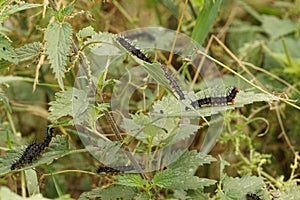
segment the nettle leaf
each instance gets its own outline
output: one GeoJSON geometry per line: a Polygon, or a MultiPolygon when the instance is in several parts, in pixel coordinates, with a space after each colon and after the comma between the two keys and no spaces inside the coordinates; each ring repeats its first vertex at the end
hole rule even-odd
{"type": "Polygon", "coordinates": [[[148,193],[144,192],[142,193],[140,193],[133,199],[138,200],[150,200],[151,198],[148,193]]]}
{"type": "Polygon", "coordinates": [[[17,54],[15,52],[13,48],[10,44],[7,38],[6,38],[1,35],[0,36],[0,60],[1,58],[3,59],[16,64],[18,63],[18,59],[16,58],[17,54]]]}
{"type": "Polygon", "coordinates": [[[191,135],[197,130],[198,130],[199,126],[188,124],[190,125],[182,124],[179,125],[179,119],[175,118],[166,118],[168,119],[163,118],[158,120],[149,116],[139,113],[141,114],[131,115],[132,119],[125,118],[122,123],[121,127],[125,129],[128,135],[132,136],[146,144],[167,146],[175,143],[189,137],[191,135]]]}
{"type": "Polygon", "coordinates": [[[19,59],[19,62],[30,60],[36,58],[39,54],[42,47],[42,43],[38,42],[34,42],[34,43],[27,44],[19,48],[15,49],[15,50],[17,56],[15,57],[19,59]]]}
{"type": "Polygon", "coordinates": [[[177,143],[178,142],[188,138],[196,132],[200,127],[201,126],[190,124],[180,124],[180,125],[177,129],[172,132],[171,133],[167,138],[162,141],[162,143],[164,143],[168,144],[168,145],[177,143]]]}
{"type": "Polygon", "coordinates": [[[61,89],[64,89],[64,85],[63,80],[65,71],[67,56],[70,50],[72,37],[72,29],[71,25],[65,22],[60,23],[56,22],[52,22],[54,23],[49,24],[45,32],[46,48],[46,53],[49,57],[50,63],[54,73],[55,73],[55,77],[58,81],[59,85],[61,89]]]}
{"type": "Polygon", "coordinates": [[[144,179],[142,179],[140,175],[136,174],[124,174],[122,175],[118,175],[116,178],[116,182],[115,180],[114,184],[128,186],[132,187],[136,187],[143,188],[145,184],[146,184],[144,179]]]}
{"type": "Polygon", "coordinates": [[[188,175],[179,171],[175,170],[168,169],[161,172],[156,173],[153,179],[152,180],[153,184],[154,184],[160,187],[170,189],[177,190],[181,189],[185,190],[192,189],[204,188],[205,187],[213,184],[217,182],[216,181],[204,178],[200,178],[196,176],[188,175]]]}
{"type": "Polygon", "coordinates": [[[262,18],[262,27],[267,34],[274,40],[275,39],[291,33],[295,31],[297,26],[292,21],[288,19],[282,20],[274,16],[263,15],[262,18]],[[281,27],[279,30],[278,27],[281,27]]]}
{"type": "MultiPolygon", "coordinates": [[[[73,88],[73,93],[71,98],[72,100],[72,114],[73,118],[77,118],[73,121],[75,121],[75,123],[79,123],[87,117],[88,113],[86,113],[87,110],[90,104],[87,99],[87,90],[80,90],[76,88],[73,88]]],[[[93,108],[91,108],[91,110],[96,110],[93,108]]]]}
{"type": "MultiPolygon", "coordinates": [[[[12,191],[8,188],[4,186],[0,187],[0,199],[9,199],[20,200],[24,200],[24,197],[20,196],[16,193],[12,191]]],[[[27,200],[49,200],[49,198],[43,197],[42,194],[35,194],[27,198],[25,199],[27,200]]]]}
{"type": "Polygon", "coordinates": [[[66,7],[61,10],[61,14],[64,16],[72,15],[70,14],[73,12],[74,8],[74,4],[72,3],[66,6],[66,7]]]}
{"type": "Polygon", "coordinates": [[[115,185],[117,186],[110,186],[106,188],[103,189],[97,188],[89,192],[86,192],[82,193],[79,199],[80,200],[100,199],[104,200],[108,200],[120,198],[125,200],[129,200],[134,199],[137,194],[137,190],[135,187],[131,187],[119,185],[115,185]]]}
{"type": "Polygon", "coordinates": [[[165,95],[162,99],[155,102],[152,107],[153,107],[153,114],[159,113],[160,115],[164,116],[168,115],[172,115],[180,113],[185,110],[185,108],[183,104],[176,98],[174,96],[168,95],[166,97],[165,95]]]}
{"type": "Polygon", "coordinates": [[[208,200],[210,199],[207,193],[204,192],[203,189],[199,189],[195,190],[188,190],[187,194],[189,195],[187,196],[193,200],[197,200],[199,199],[204,200],[208,200]]]}
{"type": "Polygon", "coordinates": [[[166,134],[165,131],[158,127],[150,124],[141,125],[137,123],[134,119],[126,119],[128,118],[124,119],[122,124],[121,127],[125,129],[130,136],[134,137],[139,140],[146,144],[152,143],[151,144],[155,145],[159,144],[162,138],[166,134]]]}
{"type": "Polygon", "coordinates": [[[161,68],[161,64],[157,62],[155,62],[151,64],[144,62],[138,58],[134,56],[133,57],[138,63],[142,65],[145,70],[150,74],[153,79],[154,79],[160,84],[165,87],[165,88],[173,93],[169,83],[164,74],[164,73],[161,68]]]}
{"type": "Polygon", "coordinates": [[[120,55],[120,50],[116,47],[115,46],[113,42],[113,37],[114,39],[115,35],[110,33],[104,32],[100,32],[100,33],[92,35],[92,37],[87,39],[87,41],[83,43],[86,45],[91,44],[93,44],[93,48],[92,46],[91,51],[94,55],[101,56],[116,56],[120,55]]]}
{"type": "Polygon", "coordinates": [[[217,160],[217,159],[210,155],[206,154],[200,152],[199,154],[198,152],[198,155],[200,159],[199,167],[200,166],[201,166],[205,164],[209,164],[213,162],[216,162],[217,160]]]}
{"type": "Polygon", "coordinates": [[[194,150],[192,151],[187,151],[182,155],[174,162],[169,165],[168,168],[169,169],[190,173],[190,172],[194,173],[194,170],[200,166],[201,165],[205,164],[209,164],[212,162],[218,161],[216,159],[209,155],[205,155],[197,153],[198,152],[194,150]]]}
{"type": "Polygon", "coordinates": [[[86,27],[80,30],[76,35],[77,38],[83,38],[81,39],[88,37],[90,37],[96,34],[96,32],[95,32],[93,27],[89,26],[87,27],[86,27]]]}
{"type": "MultiPolygon", "coordinates": [[[[69,150],[69,146],[68,137],[59,135],[55,137],[53,137],[51,142],[49,146],[50,147],[45,150],[45,152],[40,155],[37,159],[33,160],[33,163],[30,165],[26,165],[22,168],[14,170],[15,171],[22,171],[28,169],[33,168],[42,164],[49,164],[53,162],[53,160],[64,156],[68,154],[69,150]]],[[[4,175],[11,172],[10,168],[13,163],[17,160],[19,159],[26,147],[27,146],[21,146],[17,147],[7,151],[7,155],[5,156],[1,156],[0,159],[0,176],[4,175]]]]}
{"type": "Polygon", "coordinates": [[[193,175],[197,167],[205,163],[209,163],[217,160],[208,155],[205,156],[197,153],[197,151],[187,151],[182,155],[174,162],[167,166],[167,169],[161,172],[158,172],[154,177],[152,181],[157,186],[169,189],[183,189],[185,190],[190,189],[194,189],[203,188],[213,184],[217,181],[198,177],[193,175]]]}
{"type": "Polygon", "coordinates": [[[32,169],[27,169],[29,170],[25,170],[26,184],[28,192],[28,193],[30,196],[36,193],[40,193],[39,188],[37,188],[38,182],[37,172],[36,171],[32,169]]]}
{"type": "Polygon", "coordinates": [[[1,13],[1,18],[3,18],[8,17],[8,16],[17,12],[32,8],[39,7],[43,6],[43,4],[34,4],[24,3],[22,4],[10,6],[1,13]]]}
{"type": "Polygon", "coordinates": [[[269,199],[269,196],[266,191],[262,190],[265,185],[265,184],[262,177],[259,177],[246,175],[241,178],[235,177],[237,178],[234,178],[226,176],[224,180],[223,181],[223,191],[218,193],[221,195],[228,198],[233,198],[244,199],[246,200],[246,194],[250,192],[255,193],[263,199],[269,199]]]}
{"type": "Polygon", "coordinates": [[[183,101],[178,101],[175,97],[171,96],[166,96],[161,99],[163,100],[158,101],[153,105],[154,111],[151,116],[162,117],[168,117],[166,116],[173,117],[177,116],[180,117],[188,117],[193,118],[201,116],[202,117],[209,116],[220,113],[220,112],[241,107],[247,104],[251,104],[255,102],[259,102],[264,101],[268,102],[281,100],[280,98],[273,95],[262,93],[246,92],[240,91],[235,99],[235,104],[222,105],[210,106],[204,106],[198,109],[194,109],[188,104],[192,101],[187,99],[183,101]],[[190,110],[186,110],[186,106],[190,106],[190,110]],[[251,98],[248,97],[251,96],[251,98]]]}
{"type": "Polygon", "coordinates": [[[288,185],[285,190],[283,194],[277,199],[280,200],[288,200],[286,199],[293,200],[298,200],[300,195],[300,191],[298,187],[297,188],[297,184],[296,182],[292,182],[292,184],[288,185]]]}
{"type": "Polygon", "coordinates": [[[55,98],[56,100],[49,103],[50,107],[49,108],[50,113],[49,118],[52,121],[56,121],[60,118],[64,116],[72,116],[73,112],[72,111],[72,100],[73,90],[71,89],[67,89],[67,90],[59,92],[58,91],[55,95],[55,98]]]}

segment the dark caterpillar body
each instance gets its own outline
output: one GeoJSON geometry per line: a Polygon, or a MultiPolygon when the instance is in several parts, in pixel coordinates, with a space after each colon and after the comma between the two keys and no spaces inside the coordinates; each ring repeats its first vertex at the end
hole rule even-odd
{"type": "MultiPolygon", "coordinates": [[[[97,168],[96,172],[99,173],[118,173],[122,172],[131,171],[135,170],[135,167],[131,165],[127,166],[119,166],[113,167],[101,166],[97,168]]],[[[140,165],[142,169],[146,168],[144,166],[140,164],[140,165]]]]}
{"type": "Polygon", "coordinates": [[[162,69],[167,80],[168,80],[171,87],[178,95],[180,99],[180,100],[184,100],[185,98],[184,94],[177,82],[171,75],[169,70],[165,65],[161,64],[161,69],[162,69]]]}
{"type": "Polygon", "coordinates": [[[246,196],[248,200],[262,200],[259,196],[254,193],[249,192],[249,194],[248,192],[246,196]]]}
{"type": "Polygon", "coordinates": [[[19,159],[15,162],[12,164],[10,169],[13,170],[19,168],[23,165],[32,163],[33,159],[37,158],[49,145],[49,144],[51,141],[53,133],[53,128],[51,128],[47,127],[47,135],[45,139],[41,142],[35,142],[27,146],[26,148],[19,159]]]}
{"type": "Polygon", "coordinates": [[[125,38],[117,36],[116,39],[118,42],[120,44],[128,51],[132,54],[139,58],[140,59],[148,63],[152,64],[152,61],[144,54],[138,49],[128,42],[125,38]]]}
{"type": "Polygon", "coordinates": [[[239,89],[235,87],[233,88],[232,88],[230,92],[226,96],[214,97],[207,97],[191,102],[191,106],[195,107],[193,108],[198,108],[204,105],[219,105],[231,103],[234,104],[235,102],[234,100],[236,96],[239,91],[239,89]]]}
{"type": "MultiPolygon", "coordinates": [[[[128,51],[140,59],[148,63],[152,64],[153,62],[144,54],[138,49],[128,42],[125,38],[117,36],[116,39],[118,42],[120,44],[128,51]]],[[[181,100],[185,99],[184,93],[182,91],[180,87],[176,81],[170,74],[170,72],[168,68],[165,65],[161,64],[161,68],[164,73],[165,76],[169,82],[170,85],[173,90],[179,95],[180,99],[181,100]]]]}

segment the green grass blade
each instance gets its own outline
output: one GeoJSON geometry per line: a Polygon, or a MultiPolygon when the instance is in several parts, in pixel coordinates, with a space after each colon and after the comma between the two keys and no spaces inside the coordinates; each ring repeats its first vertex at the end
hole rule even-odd
{"type": "Polygon", "coordinates": [[[202,45],[207,35],[214,20],[217,15],[219,7],[222,1],[223,0],[214,0],[216,1],[211,0],[208,2],[206,2],[203,8],[199,13],[196,22],[196,24],[193,30],[192,35],[192,39],[196,40],[198,43],[202,45]]]}

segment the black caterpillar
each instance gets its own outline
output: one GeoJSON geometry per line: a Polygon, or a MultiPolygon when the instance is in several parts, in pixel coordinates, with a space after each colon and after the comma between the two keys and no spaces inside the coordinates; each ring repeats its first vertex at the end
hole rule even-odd
{"type": "MultiPolygon", "coordinates": [[[[117,36],[116,39],[126,50],[140,59],[148,63],[152,64],[153,62],[144,54],[138,49],[132,45],[126,39],[122,37],[117,36]]],[[[173,90],[179,95],[180,99],[181,100],[185,99],[184,94],[178,84],[173,78],[170,74],[170,72],[165,65],[161,64],[161,68],[164,73],[165,76],[169,82],[170,85],[173,90]]]]}
{"type": "Polygon", "coordinates": [[[249,194],[248,192],[246,196],[248,200],[262,200],[259,196],[254,193],[249,192],[249,194]]]}
{"type": "MultiPolygon", "coordinates": [[[[135,167],[131,165],[127,166],[119,166],[113,167],[101,166],[97,168],[96,172],[99,173],[118,173],[122,172],[131,171],[135,170],[135,167]]],[[[140,164],[141,168],[144,169],[146,168],[144,166],[140,164]]]]}
{"type": "Polygon", "coordinates": [[[207,97],[191,102],[191,106],[195,107],[193,108],[198,108],[204,105],[219,105],[231,103],[234,104],[235,102],[234,100],[236,96],[239,91],[239,89],[235,87],[233,87],[229,93],[225,96],[213,97],[207,97]]]}
{"type": "Polygon", "coordinates": [[[125,38],[118,36],[117,35],[116,39],[118,42],[120,44],[128,51],[132,54],[139,58],[140,59],[148,63],[152,64],[152,61],[144,54],[138,49],[128,42],[125,38]]]}
{"type": "Polygon", "coordinates": [[[27,163],[28,164],[32,163],[33,159],[36,158],[48,147],[53,135],[53,130],[55,129],[47,127],[47,135],[45,139],[41,142],[35,142],[27,146],[22,155],[19,159],[12,164],[10,169],[13,170],[19,168],[23,165],[27,163]]]}
{"type": "Polygon", "coordinates": [[[174,78],[170,75],[170,71],[169,70],[165,65],[161,64],[161,68],[163,71],[165,76],[169,82],[169,83],[171,87],[178,95],[180,99],[180,100],[184,100],[185,98],[184,94],[180,87],[174,78]]]}

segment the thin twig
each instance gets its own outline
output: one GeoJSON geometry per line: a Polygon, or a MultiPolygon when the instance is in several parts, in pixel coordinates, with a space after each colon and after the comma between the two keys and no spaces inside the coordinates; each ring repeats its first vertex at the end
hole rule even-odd
{"type": "Polygon", "coordinates": [[[280,114],[279,109],[278,102],[276,108],[276,113],[279,124],[282,131],[281,135],[283,135],[285,140],[287,144],[294,154],[295,154],[295,150],[290,141],[286,133],[282,119],[280,114]]]}
{"type": "Polygon", "coordinates": [[[188,1],[189,0],[185,0],[185,2],[183,10],[181,14],[181,15],[177,28],[174,40],[173,41],[169,57],[168,61],[168,65],[170,65],[173,57],[173,54],[177,38],[178,34],[180,30],[180,29],[183,19],[186,9],[186,8],[188,1]]]}

